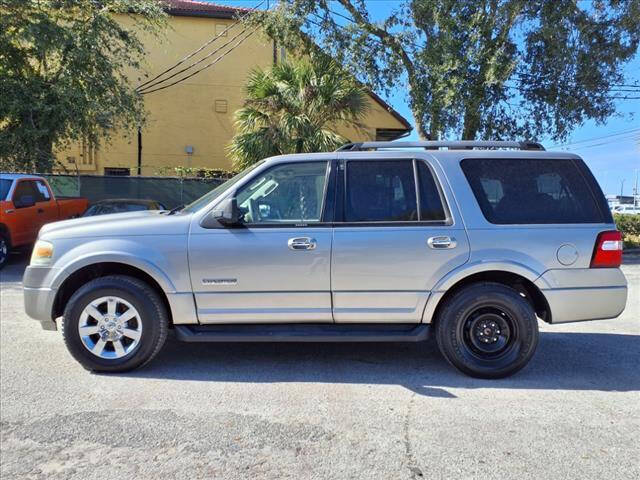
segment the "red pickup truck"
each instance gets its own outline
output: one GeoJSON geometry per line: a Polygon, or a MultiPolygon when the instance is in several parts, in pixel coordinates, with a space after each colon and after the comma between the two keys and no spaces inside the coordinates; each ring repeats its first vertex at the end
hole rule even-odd
{"type": "Polygon", "coordinates": [[[31,244],[36,240],[39,230],[44,224],[56,221],[78,217],[87,209],[88,200],[84,198],[55,198],[51,189],[46,179],[36,176],[20,174],[8,174],[0,173],[0,269],[6,264],[9,251],[13,248],[31,244]]]}

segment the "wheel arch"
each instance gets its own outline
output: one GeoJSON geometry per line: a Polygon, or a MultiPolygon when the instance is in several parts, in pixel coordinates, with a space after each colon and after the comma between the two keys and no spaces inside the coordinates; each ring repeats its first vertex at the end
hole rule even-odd
{"type": "Polygon", "coordinates": [[[547,323],[551,323],[552,319],[549,303],[540,289],[534,282],[538,275],[533,278],[511,270],[490,269],[472,272],[464,276],[459,276],[452,282],[446,282],[446,289],[441,288],[433,293],[434,301],[427,304],[424,318],[434,324],[438,321],[439,314],[446,302],[457,292],[468,285],[482,283],[498,283],[514,289],[532,305],[537,316],[547,323]]]}
{"type": "Polygon", "coordinates": [[[162,300],[165,307],[171,323],[173,322],[172,317],[172,309],[164,289],[161,284],[153,275],[137,266],[116,261],[101,261],[81,266],[76,269],[62,280],[57,290],[52,309],[52,318],[55,319],[61,316],[68,301],[71,297],[81,286],[94,279],[111,275],[126,275],[143,281],[156,291],[162,300]]]}

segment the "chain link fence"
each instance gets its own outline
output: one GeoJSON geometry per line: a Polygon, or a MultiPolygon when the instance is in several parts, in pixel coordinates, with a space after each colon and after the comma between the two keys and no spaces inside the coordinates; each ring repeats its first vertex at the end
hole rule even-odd
{"type": "Polygon", "coordinates": [[[151,177],[146,177],[83,175],[60,175],[44,174],[56,196],[79,196],[88,198],[90,203],[106,199],[124,198],[147,199],[158,201],[168,208],[190,203],[226,180],[219,178],[151,177]]]}

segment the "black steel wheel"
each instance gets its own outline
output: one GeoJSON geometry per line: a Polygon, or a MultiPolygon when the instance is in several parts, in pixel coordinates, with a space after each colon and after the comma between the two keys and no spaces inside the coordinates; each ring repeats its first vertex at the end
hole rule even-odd
{"type": "Polygon", "coordinates": [[[436,336],[440,350],[451,364],[468,375],[481,378],[502,378],[513,374],[523,368],[534,354],[538,341],[538,328],[536,315],[530,303],[515,290],[504,285],[495,283],[472,284],[460,290],[447,300],[436,321],[436,336]]]}

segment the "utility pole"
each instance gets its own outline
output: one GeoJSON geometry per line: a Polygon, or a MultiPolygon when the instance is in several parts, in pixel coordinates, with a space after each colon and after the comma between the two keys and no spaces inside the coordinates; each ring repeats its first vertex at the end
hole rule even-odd
{"type": "Polygon", "coordinates": [[[621,198],[623,196],[623,192],[625,179],[622,179],[621,182],[621,187],[620,194],[621,198]]]}
{"type": "Polygon", "coordinates": [[[139,125],[137,132],[138,149],[137,154],[137,175],[141,177],[142,157],[142,133],[141,128],[139,125]]]}

